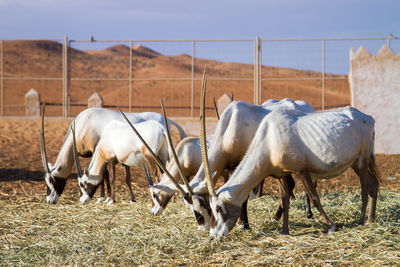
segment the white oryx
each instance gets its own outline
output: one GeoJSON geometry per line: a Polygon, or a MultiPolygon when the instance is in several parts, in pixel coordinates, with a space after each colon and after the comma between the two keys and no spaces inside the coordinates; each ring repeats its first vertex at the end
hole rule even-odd
{"type": "MultiPolygon", "coordinates": [[[[78,174],[78,183],[82,193],[80,200],[82,204],[88,203],[94,194],[96,189],[103,179],[104,168],[107,164],[111,166],[111,182],[116,180],[112,178],[115,176],[114,165],[118,162],[128,166],[145,166],[148,162],[154,171],[156,167],[154,160],[149,154],[146,148],[138,137],[134,134],[127,123],[115,120],[108,123],[104,129],[97,145],[88,169],[82,174],[77,155],[75,157],[78,174]]],[[[169,160],[169,149],[166,137],[165,128],[158,121],[149,120],[134,124],[146,142],[164,164],[169,160]]],[[[111,200],[109,204],[114,202],[114,193],[111,189],[111,200]]]]}
{"type": "MultiPolygon", "coordinates": [[[[56,161],[54,165],[48,162],[45,149],[44,130],[44,109],[43,107],[42,118],[41,141],[41,150],[47,188],[46,202],[51,203],[57,203],[59,197],[65,188],[66,182],[71,172],[74,161],[73,156],[73,141],[70,126],[56,161]]],[[[87,157],[91,157],[103,131],[106,126],[110,121],[115,120],[124,121],[123,117],[120,112],[102,108],[91,108],[83,111],[75,118],[76,130],[76,139],[77,151],[80,156],[87,157]]],[[[150,120],[154,120],[163,123],[163,118],[160,114],[152,112],[145,112],[141,113],[127,113],[128,119],[134,123],[150,120]]],[[[187,136],[181,126],[170,119],[169,124],[175,125],[179,132],[181,139],[187,136]]],[[[127,174],[127,181],[130,191],[132,201],[134,197],[130,184],[129,168],[125,167],[127,174]]]]}
{"type": "MultiPolygon", "coordinates": [[[[284,110],[280,109],[273,111],[263,119],[253,139],[245,156],[228,181],[215,194],[209,171],[206,169],[206,175],[212,213],[210,233],[211,237],[219,238],[225,235],[232,229],[240,215],[241,207],[251,190],[266,176],[271,176],[279,179],[286,177],[290,174],[301,180],[305,187],[307,193],[318,210],[322,215],[330,228],[330,232],[335,231],[335,224],[331,222],[322,207],[317,193],[311,179],[325,179],[336,177],[350,167],[356,172],[360,179],[362,199],[361,223],[364,223],[369,194],[372,198],[369,216],[369,221],[374,221],[379,183],[376,171],[374,148],[374,119],[352,107],[346,107],[338,109],[311,113],[307,113],[297,110],[284,110]]],[[[283,208],[283,234],[289,234],[288,219],[289,196],[287,181],[282,179],[280,188],[283,208]]]]}

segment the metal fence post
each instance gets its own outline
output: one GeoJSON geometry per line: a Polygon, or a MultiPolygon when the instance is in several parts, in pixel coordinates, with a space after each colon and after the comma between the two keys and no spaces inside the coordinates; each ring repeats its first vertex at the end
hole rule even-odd
{"type": "Polygon", "coordinates": [[[68,92],[68,85],[69,87],[68,78],[68,51],[69,43],[67,35],[64,39],[64,60],[63,58],[64,66],[64,71],[63,75],[64,83],[63,88],[64,86],[63,105],[63,115],[64,117],[68,117],[69,113],[69,109],[68,92]]]}
{"type": "Polygon", "coordinates": [[[192,51],[191,68],[191,116],[193,119],[194,113],[194,40],[192,40],[192,51]]]}
{"type": "Polygon", "coordinates": [[[260,84],[260,70],[261,68],[260,63],[261,65],[260,58],[260,49],[261,51],[260,43],[260,38],[258,37],[257,36],[255,40],[254,53],[254,104],[259,106],[260,102],[261,91],[260,84]]]}
{"type": "Polygon", "coordinates": [[[322,101],[321,107],[323,111],[324,110],[325,96],[325,40],[322,40],[322,75],[322,101]]]}
{"type": "Polygon", "coordinates": [[[258,46],[259,52],[259,77],[258,75],[259,83],[259,104],[261,104],[262,98],[262,39],[260,39],[259,42],[259,48],[258,46]]]}
{"type": "Polygon", "coordinates": [[[0,84],[1,90],[0,94],[1,101],[0,106],[1,104],[0,115],[1,116],[3,116],[4,97],[4,91],[3,74],[3,40],[1,40],[0,43],[0,52],[1,50],[0,57],[0,63],[1,67],[0,78],[0,84]]]}
{"type": "Polygon", "coordinates": [[[258,88],[257,89],[258,85],[257,82],[258,70],[257,63],[258,57],[257,55],[258,39],[257,37],[254,41],[254,90],[253,95],[254,93],[254,98],[253,100],[255,105],[257,105],[258,101],[258,96],[257,92],[258,88]]]}
{"type": "Polygon", "coordinates": [[[129,67],[130,65],[129,78],[129,112],[132,112],[132,59],[133,61],[132,54],[133,43],[134,42],[130,41],[130,62],[129,67]]]}

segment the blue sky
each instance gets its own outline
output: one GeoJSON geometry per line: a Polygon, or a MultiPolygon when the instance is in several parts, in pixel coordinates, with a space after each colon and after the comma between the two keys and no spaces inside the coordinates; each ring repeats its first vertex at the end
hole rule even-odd
{"type": "Polygon", "coordinates": [[[244,38],[312,38],[345,37],[386,37],[390,31],[395,36],[400,36],[400,1],[396,0],[329,0],[249,0],[245,1],[211,0],[194,1],[186,0],[143,0],[139,1],[119,0],[0,0],[0,39],[47,38],[63,38],[67,36],[71,39],[88,39],[91,35],[98,39],[203,39],[244,38]]]}
{"type": "MultiPolygon", "coordinates": [[[[181,0],[54,0],[0,0],[0,39],[62,39],[66,36],[71,40],[88,40],[92,36],[97,40],[182,40],[223,39],[253,39],[257,37],[264,39],[283,38],[353,38],[386,37],[391,33],[395,36],[400,36],[400,0],[249,0],[243,1],[221,0],[203,0],[199,1],[181,0]]],[[[271,43],[263,42],[263,60],[262,64],[300,69],[321,71],[321,44],[317,42],[287,43],[271,43]]],[[[332,73],[347,74],[349,70],[349,50],[364,45],[374,55],[386,41],[374,42],[355,42],[327,43],[326,52],[326,71],[332,73]]],[[[201,57],[233,62],[252,63],[254,44],[250,44],[209,47],[196,47],[196,57],[201,57]]],[[[142,43],[166,55],[191,54],[191,44],[169,46],[164,44],[142,43]]],[[[392,42],[391,46],[395,53],[400,53],[400,39],[392,42]]],[[[80,49],[96,49],[95,43],[85,47],[80,47],[74,42],[74,47],[80,49]]],[[[101,45],[100,49],[113,44],[101,45]]]]}

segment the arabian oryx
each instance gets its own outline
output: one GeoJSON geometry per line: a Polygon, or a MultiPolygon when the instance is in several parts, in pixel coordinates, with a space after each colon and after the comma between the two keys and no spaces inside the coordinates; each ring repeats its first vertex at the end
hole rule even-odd
{"type": "Polygon", "coordinates": [[[287,180],[282,178],[292,175],[303,182],[307,193],[329,227],[329,232],[335,231],[335,225],[324,212],[317,193],[311,179],[329,179],[337,176],[350,167],[356,172],[360,179],[362,200],[361,223],[364,223],[369,194],[372,198],[369,216],[370,221],[375,221],[375,215],[379,182],[376,170],[374,150],[374,119],[352,107],[346,107],[338,109],[311,113],[307,113],[297,110],[284,110],[280,109],[273,111],[263,119],[253,139],[245,156],[228,181],[215,194],[210,172],[206,170],[207,184],[210,195],[210,205],[212,212],[210,233],[211,237],[219,238],[225,235],[232,229],[240,215],[241,207],[251,190],[266,176],[271,176],[280,180],[281,199],[283,208],[283,234],[289,234],[288,219],[289,197],[287,180]]]}
{"type": "MultiPolygon", "coordinates": [[[[54,165],[48,163],[45,147],[44,132],[44,106],[42,115],[41,146],[42,158],[45,174],[45,179],[47,187],[47,194],[46,201],[49,203],[57,203],[58,199],[65,187],[67,179],[71,173],[72,167],[74,162],[73,155],[73,143],[71,131],[71,126],[70,126],[56,161],[54,165]]],[[[77,151],[80,156],[87,157],[91,157],[103,131],[106,126],[110,121],[115,120],[123,121],[123,117],[120,113],[112,110],[101,108],[91,108],[83,111],[75,118],[76,130],[76,139],[77,151]]],[[[134,123],[150,120],[154,120],[162,123],[163,119],[160,113],[149,112],[141,113],[127,113],[128,119],[134,123]]],[[[170,119],[168,123],[175,125],[180,134],[180,140],[187,136],[180,125],[170,119]]],[[[130,183],[129,167],[124,166],[127,173],[127,181],[131,195],[131,199],[134,200],[134,197],[130,183]]]]}
{"type": "MultiPolygon", "coordinates": [[[[96,189],[103,179],[104,168],[108,164],[112,166],[111,170],[111,181],[115,181],[114,176],[115,176],[114,165],[118,162],[128,166],[145,166],[149,163],[153,170],[156,168],[154,160],[149,155],[146,148],[138,137],[133,134],[129,126],[124,122],[115,120],[108,123],[104,129],[97,145],[88,169],[82,173],[76,152],[74,153],[78,174],[78,183],[82,193],[80,200],[82,204],[88,203],[94,194],[96,189]]],[[[156,121],[150,120],[134,124],[146,142],[155,153],[158,158],[165,164],[169,158],[169,149],[163,125],[156,121]]],[[[111,199],[114,200],[114,193],[111,189],[111,199]]]]}

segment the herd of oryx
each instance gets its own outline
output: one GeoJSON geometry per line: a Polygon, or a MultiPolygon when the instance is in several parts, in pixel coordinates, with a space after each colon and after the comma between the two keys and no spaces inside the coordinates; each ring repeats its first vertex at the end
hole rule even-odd
{"type": "Polygon", "coordinates": [[[365,223],[367,206],[370,195],[369,221],[374,221],[379,187],[374,151],[374,119],[352,107],[346,107],[318,112],[304,101],[293,101],[289,99],[267,101],[260,106],[234,100],[222,113],[212,137],[206,137],[205,120],[205,96],[207,76],[204,70],[201,97],[201,138],[187,137],[181,126],[167,117],[162,103],[163,115],[151,112],[139,113],[126,113],[100,108],[93,108],[82,111],[73,121],[54,165],[47,161],[44,132],[44,106],[42,114],[41,149],[46,181],[48,190],[46,199],[48,203],[57,203],[75,162],[78,175],[78,182],[82,195],[79,201],[84,204],[90,201],[99,185],[101,185],[101,201],[104,197],[104,180],[108,187],[107,203],[114,202],[115,163],[124,164],[132,202],[135,198],[131,189],[129,166],[143,167],[150,187],[150,194],[153,204],[152,211],[153,215],[160,215],[176,191],[182,192],[184,203],[193,213],[200,229],[209,230],[212,238],[220,238],[228,234],[240,217],[245,230],[249,228],[247,217],[247,202],[250,192],[259,186],[269,175],[279,182],[281,200],[275,215],[276,221],[283,217],[282,234],[289,234],[288,215],[290,198],[293,194],[294,180],[302,182],[306,191],[309,209],[309,217],[311,217],[310,200],[322,215],[331,232],[336,230],[335,225],[325,213],[316,190],[318,180],[336,177],[350,167],[356,172],[360,179],[362,203],[360,223],[365,223]],[[181,140],[175,149],[170,136],[171,123],[179,130],[181,140]],[[92,157],[89,167],[83,171],[77,156],[92,157]],[[225,182],[216,192],[214,184],[220,176],[224,176],[225,182]],[[152,175],[157,175],[159,182],[153,183],[152,175]]]}

